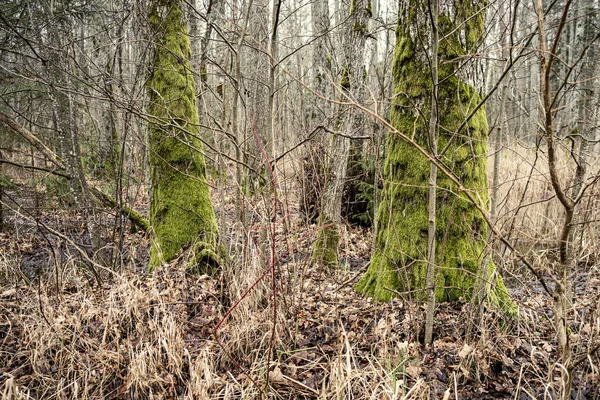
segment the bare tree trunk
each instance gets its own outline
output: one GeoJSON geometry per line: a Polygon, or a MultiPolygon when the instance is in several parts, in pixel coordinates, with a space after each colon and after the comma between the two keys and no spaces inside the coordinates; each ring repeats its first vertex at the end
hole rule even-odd
{"type": "MultiPolygon", "coordinates": [[[[267,109],[270,115],[270,122],[267,126],[268,132],[268,137],[270,144],[268,156],[271,160],[275,159],[279,150],[279,140],[278,136],[282,133],[277,131],[279,127],[278,118],[279,120],[276,97],[278,89],[277,86],[277,71],[279,54],[278,39],[278,35],[279,19],[282,0],[273,0],[271,20],[271,30],[269,47],[270,55],[270,63],[268,83],[269,93],[267,109]]],[[[269,183],[271,178],[267,169],[266,172],[266,179],[269,183]]]]}
{"type": "MultiPolygon", "coordinates": [[[[595,78],[600,71],[600,52],[596,50],[596,45],[591,45],[582,62],[582,69],[579,80],[582,82],[578,103],[577,134],[573,140],[578,143],[576,152],[577,166],[571,196],[574,200],[579,197],[587,174],[590,143],[595,140],[596,123],[598,114],[598,110],[594,103],[596,98],[596,86],[597,82],[595,78]]],[[[583,31],[581,35],[581,41],[585,44],[596,40],[594,21],[597,13],[594,9],[593,5],[589,4],[586,8],[586,17],[583,31]]]]}
{"type": "Polygon", "coordinates": [[[244,167],[242,163],[244,156],[242,150],[245,140],[245,135],[242,129],[239,128],[240,100],[242,85],[241,55],[246,31],[248,27],[250,18],[250,13],[253,4],[253,0],[249,0],[243,18],[243,26],[242,30],[239,34],[239,38],[237,43],[233,61],[234,65],[233,96],[231,116],[232,132],[235,138],[235,156],[237,161],[236,168],[236,180],[239,187],[236,193],[236,209],[238,213],[238,219],[244,224],[245,217],[242,188],[244,181],[244,167]]]}
{"type": "MultiPolygon", "coordinates": [[[[577,165],[574,176],[574,180],[571,190],[571,198],[579,202],[583,193],[588,172],[590,153],[590,145],[595,141],[599,108],[596,102],[596,87],[598,83],[597,77],[600,72],[600,53],[597,48],[596,42],[598,38],[597,27],[594,23],[598,12],[591,1],[585,8],[585,23],[580,39],[584,46],[591,44],[583,58],[579,78],[581,86],[577,103],[578,110],[578,116],[572,140],[572,145],[575,150],[573,156],[577,165]]],[[[575,267],[584,249],[585,218],[578,212],[574,212],[572,228],[570,233],[569,242],[572,247],[573,268],[575,267]]],[[[572,283],[573,279],[569,277],[569,284],[566,289],[569,303],[572,304],[572,299],[574,295],[574,291],[572,283]]]]}
{"type": "MultiPolygon", "coordinates": [[[[428,346],[432,344],[436,294],[436,281],[435,274],[436,252],[437,186],[437,167],[435,163],[430,162],[430,168],[428,202],[428,259],[426,276],[427,298],[427,304],[424,345],[428,346]]],[[[430,47],[431,51],[430,59],[432,82],[431,105],[429,125],[429,142],[431,155],[437,159],[438,151],[438,56],[439,37],[438,24],[439,4],[438,0],[432,0],[429,4],[430,9],[431,39],[430,47]]]]}
{"type": "Polygon", "coordinates": [[[557,166],[555,119],[555,103],[556,97],[551,88],[552,82],[552,66],[556,56],[556,52],[561,34],[572,2],[567,0],[559,23],[556,29],[555,38],[552,47],[549,51],[546,41],[543,0],[536,0],[536,7],[540,64],[539,76],[542,99],[542,105],[540,126],[547,146],[548,168],[552,187],[564,210],[565,215],[559,240],[559,262],[555,267],[555,273],[557,278],[555,282],[554,297],[555,320],[559,350],[561,356],[562,372],[562,398],[566,400],[571,398],[572,376],[572,357],[570,345],[570,335],[567,322],[571,306],[569,299],[571,270],[573,266],[573,261],[569,241],[571,233],[576,202],[568,196],[560,181],[557,166]]]}
{"type": "MultiPolygon", "coordinates": [[[[330,37],[330,17],[328,0],[313,0],[311,4],[311,11],[312,33],[314,47],[312,51],[312,65],[307,67],[308,71],[313,72],[310,76],[312,89],[320,96],[312,96],[307,101],[301,100],[306,106],[301,109],[306,110],[303,117],[306,126],[305,131],[312,132],[320,125],[329,125],[330,112],[334,107],[327,101],[319,97],[330,98],[332,94],[332,79],[330,46],[328,44],[330,37]]],[[[327,178],[326,152],[325,150],[328,146],[326,134],[318,131],[312,140],[308,142],[305,150],[302,180],[302,210],[308,221],[314,221],[319,214],[321,205],[319,201],[324,191],[327,178]]]]}
{"type": "MultiPolygon", "coordinates": [[[[507,110],[508,96],[507,98],[508,87],[508,83],[505,79],[501,84],[500,92],[497,97],[496,104],[499,110],[495,118],[497,125],[492,134],[492,148],[493,160],[492,183],[490,193],[490,222],[495,225],[497,218],[498,193],[502,143],[503,138],[509,135],[507,110]]],[[[489,263],[493,262],[492,257],[494,237],[494,229],[488,230],[487,245],[483,259],[481,271],[476,288],[477,292],[476,299],[476,312],[474,316],[480,320],[483,316],[485,302],[493,277],[489,277],[489,263]]],[[[504,66],[501,70],[505,70],[510,63],[512,58],[511,53],[512,49],[508,46],[508,37],[509,33],[508,28],[511,24],[511,12],[510,5],[507,4],[501,5],[500,19],[498,20],[500,38],[501,58],[504,62],[504,66]],[[508,23],[504,23],[504,15],[508,19],[508,23]]],[[[496,78],[492,66],[488,66],[488,73],[495,77],[490,81],[494,82],[496,78]]]]}
{"type": "MultiPolygon", "coordinates": [[[[311,6],[311,16],[313,35],[315,39],[315,46],[313,50],[312,62],[314,70],[313,87],[316,92],[327,98],[330,94],[330,90],[327,89],[331,87],[331,70],[328,60],[328,48],[327,43],[328,33],[330,29],[329,4],[327,0],[313,0],[311,6]]],[[[328,115],[329,104],[319,99],[315,99],[312,108],[312,119],[317,121],[323,117],[328,115]]]]}

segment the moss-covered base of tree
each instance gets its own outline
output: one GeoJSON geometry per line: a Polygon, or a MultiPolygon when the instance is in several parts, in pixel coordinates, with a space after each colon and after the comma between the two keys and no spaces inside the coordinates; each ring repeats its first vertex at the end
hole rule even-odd
{"type": "Polygon", "coordinates": [[[519,308],[512,301],[505,285],[502,277],[496,270],[494,265],[490,263],[490,285],[488,285],[485,295],[488,304],[499,309],[506,317],[514,318],[518,316],[519,308]]]}
{"type": "Polygon", "coordinates": [[[149,264],[151,268],[176,257],[183,248],[194,246],[197,250],[197,259],[207,258],[216,262],[218,257],[209,255],[217,252],[217,225],[207,185],[198,178],[192,179],[172,169],[162,170],[163,178],[153,184],[150,211],[150,218],[154,235],[149,264]]]}
{"type": "MultiPolygon", "coordinates": [[[[382,253],[377,252],[372,259],[369,268],[355,287],[356,291],[374,298],[378,301],[387,302],[404,292],[408,298],[420,301],[425,301],[425,272],[426,264],[422,262],[418,269],[424,270],[415,275],[412,267],[404,270],[395,268],[390,260],[384,259],[382,253]],[[406,285],[406,280],[401,279],[402,276],[406,277],[410,276],[410,285],[406,285]],[[416,281],[415,276],[420,277],[416,281]]],[[[456,269],[445,269],[439,272],[440,278],[437,283],[436,302],[455,301],[468,301],[472,299],[475,282],[474,276],[467,271],[456,269]]],[[[518,309],[512,302],[509,294],[501,276],[495,269],[494,265],[490,263],[487,291],[485,300],[487,304],[496,308],[506,315],[512,317],[516,316],[518,309]]]]}
{"type": "Polygon", "coordinates": [[[193,245],[190,251],[190,256],[186,263],[186,267],[189,273],[213,275],[218,272],[219,267],[222,265],[225,259],[225,251],[223,246],[214,247],[213,243],[199,242],[193,245]]]}
{"type": "Polygon", "coordinates": [[[339,228],[334,224],[321,230],[317,234],[317,239],[315,243],[312,258],[312,263],[329,267],[334,267],[339,264],[338,255],[338,250],[340,238],[339,228]]]}
{"type": "Polygon", "coordinates": [[[359,292],[372,297],[378,301],[387,302],[398,296],[392,291],[397,291],[401,289],[400,283],[396,269],[388,263],[383,263],[381,259],[382,253],[375,253],[365,274],[354,288],[359,292]]]}
{"type": "Polygon", "coordinates": [[[198,241],[193,244],[188,246],[180,251],[173,259],[166,263],[154,265],[150,265],[149,272],[154,272],[160,265],[172,265],[178,268],[184,268],[188,274],[193,274],[204,275],[204,274],[213,276],[218,273],[220,269],[227,260],[227,254],[224,246],[222,244],[215,246],[211,243],[202,241],[198,241]]]}

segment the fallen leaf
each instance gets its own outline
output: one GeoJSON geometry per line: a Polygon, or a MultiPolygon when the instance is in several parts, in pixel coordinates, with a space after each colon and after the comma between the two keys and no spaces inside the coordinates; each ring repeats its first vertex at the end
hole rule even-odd
{"type": "Polygon", "coordinates": [[[272,370],[269,374],[269,379],[272,383],[277,384],[282,384],[286,382],[286,380],[283,374],[278,366],[276,366],[273,371],[272,370]]]}
{"type": "Polygon", "coordinates": [[[414,365],[410,365],[406,367],[406,370],[411,377],[416,379],[416,377],[417,379],[422,371],[422,369],[420,366],[414,365]]]}
{"type": "Polygon", "coordinates": [[[0,294],[0,298],[5,298],[15,296],[17,292],[16,289],[12,288],[5,291],[0,294]]]}
{"type": "Polygon", "coordinates": [[[465,343],[459,353],[458,352],[459,357],[464,359],[465,358],[472,352],[472,348],[466,343],[465,343]]]}

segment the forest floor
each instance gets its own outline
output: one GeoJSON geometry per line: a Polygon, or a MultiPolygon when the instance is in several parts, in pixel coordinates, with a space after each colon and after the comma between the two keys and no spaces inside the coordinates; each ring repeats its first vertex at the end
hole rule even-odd
{"type": "MultiPolygon", "coordinates": [[[[81,215],[45,211],[35,224],[16,216],[0,235],[0,394],[7,399],[187,398],[360,399],[556,399],[561,370],[557,354],[551,299],[529,275],[514,273],[506,280],[520,316],[509,320],[490,309],[477,319],[470,302],[437,304],[433,345],[426,348],[420,342],[424,325],[425,309],[405,295],[387,303],[376,303],[354,291],[352,287],[366,267],[371,251],[371,230],[348,227],[342,238],[341,255],[344,267],[326,270],[310,264],[310,251],[316,226],[302,223],[295,206],[282,201],[282,212],[275,227],[275,249],[281,260],[272,268],[262,232],[260,205],[249,212],[249,224],[244,228],[232,223],[232,200],[224,197],[215,205],[221,226],[221,235],[232,257],[216,276],[186,274],[183,257],[148,274],[146,268],[149,239],[140,233],[126,233],[122,243],[108,243],[119,258],[118,268],[97,271],[102,281],[96,279],[74,245],[86,246],[81,215]],[[52,235],[46,227],[62,232],[63,238],[52,235]]],[[[600,399],[598,355],[585,356],[588,348],[598,341],[600,273],[596,265],[581,272],[577,279],[575,305],[570,327],[575,359],[582,358],[574,372],[573,399],[600,399]]]]}

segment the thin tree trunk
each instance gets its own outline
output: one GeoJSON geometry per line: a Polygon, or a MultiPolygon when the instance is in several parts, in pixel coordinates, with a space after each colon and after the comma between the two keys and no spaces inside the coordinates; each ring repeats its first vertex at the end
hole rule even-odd
{"type": "Polygon", "coordinates": [[[236,193],[236,209],[238,213],[238,220],[245,224],[245,216],[243,200],[244,172],[244,168],[242,163],[243,157],[242,147],[245,142],[245,135],[239,127],[240,101],[242,83],[241,55],[245,36],[249,23],[253,0],[249,0],[243,18],[243,27],[237,43],[233,61],[234,65],[233,95],[231,116],[232,126],[232,133],[236,139],[235,146],[235,154],[237,162],[236,167],[236,180],[239,187],[236,193]]]}
{"type": "Polygon", "coordinates": [[[575,202],[566,193],[560,181],[557,165],[555,122],[554,97],[551,88],[553,81],[552,68],[562,30],[564,28],[569,9],[572,2],[568,0],[566,4],[556,31],[552,49],[549,50],[546,41],[543,0],[536,0],[536,7],[540,64],[539,72],[542,101],[541,119],[540,123],[547,147],[548,167],[551,185],[564,210],[565,215],[559,240],[559,262],[554,269],[557,279],[555,283],[554,296],[555,321],[557,333],[557,338],[562,367],[562,398],[566,400],[571,398],[572,378],[572,357],[570,345],[570,335],[568,325],[568,317],[571,307],[569,303],[570,273],[572,266],[572,260],[569,242],[574,214],[575,202]]]}
{"type": "MultiPolygon", "coordinates": [[[[327,49],[327,39],[330,28],[329,5],[328,0],[314,0],[311,4],[311,17],[313,34],[315,46],[313,50],[312,61],[314,70],[313,85],[315,91],[325,97],[331,96],[329,92],[331,71],[327,59],[328,50],[327,49]]],[[[317,98],[314,101],[312,108],[312,119],[316,121],[315,123],[320,124],[319,120],[328,115],[329,104],[317,98]]]]}
{"type": "MultiPolygon", "coordinates": [[[[501,159],[500,154],[503,136],[508,136],[509,131],[508,127],[507,104],[508,100],[507,93],[509,84],[505,81],[501,83],[500,92],[496,102],[499,111],[496,117],[497,122],[497,126],[492,134],[492,148],[493,160],[492,183],[490,193],[490,220],[494,225],[497,220],[498,190],[499,186],[499,175],[501,159]]],[[[490,290],[490,284],[492,280],[489,274],[489,263],[493,262],[492,257],[494,236],[493,229],[488,230],[487,247],[483,258],[481,272],[476,286],[477,294],[476,300],[477,304],[476,316],[480,321],[483,316],[485,301],[490,290]]],[[[510,18],[511,12],[510,5],[500,5],[502,12],[500,12],[501,17],[499,21],[501,57],[505,64],[502,70],[505,70],[511,59],[510,53],[512,50],[508,45],[508,28],[511,24],[510,18]],[[504,23],[504,15],[509,19],[508,23],[504,23]]],[[[487,71],[492,73],[491,65],[487,71]]]]}
{"type": "Polygon", "coordinates": [[[270,158],[274,160],[279,150],[278,147],[279,142],[278,137],[282,132],[276,132],[279,126],[278,121],[277,93],[278,89],[277,84],[277,69],[279,61],[278,31],[280,14],[282,0],[273,0],[272,15],[271,17],[272,23],[270,42],[270,60],[269,79],[268,83],[269,89],[269,94],[268,109],[271,116],[270,121],[270,133],[271,145],[270,158]]]}
{"type": "MultiPolygon", "coordinates": [[[[428,260],[426,277],[427,297],[427,304],[424,342],[426,346],[432,345],[434,314],[435,310],[436,290],[435,265],[436,261],[436,221],[437,217],[436,213],[437,207],[437,167],[435,163],[431,162],[430,164],[428,216],[428,260]]],[[[431,27],[431,56],[430,56],[432,83],[431,104],[429,127],[429,142],[431,154],[434,158],[437,158],[438,148],[438,134],[437,130],[438,122],[438,51],[439,39],[438,22],[439,4],[438,0],[431,0],[430,5],[431,27]]]]}

